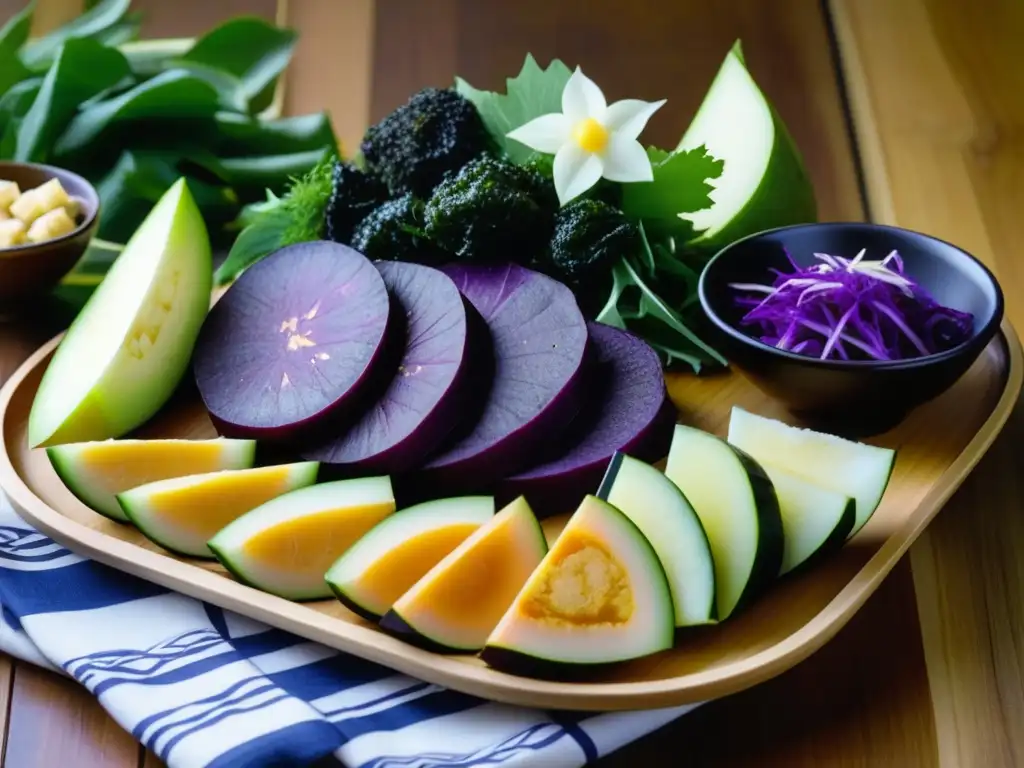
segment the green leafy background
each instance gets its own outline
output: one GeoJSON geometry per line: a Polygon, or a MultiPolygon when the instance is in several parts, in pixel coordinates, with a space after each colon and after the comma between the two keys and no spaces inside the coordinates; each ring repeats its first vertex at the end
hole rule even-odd
{"type": "Polygon", "coordinates": [[[127,0],[98,0],[74,20],[38,39],[28,39],[35,2],[30,2],[0,29],[0,159],[53,163],[80,173],[99,188],[103,209],[98,236],[105,241],[125,242],[160,196],[178,178],[185,175],[207,221],[215,247],[227,247],[238,233],[237,219],[245,204],[265,199],[268,191],[282,194],[293,179],[311,170],[326,153],[336,152],[336,137],[326,112],[271,120],[263,114],[271,103],[278,79],[290,62],[297,34],[255,17],[242,16],[227,21],[183,48],[171,41],[136,41],[142,19],[127,0]]]}

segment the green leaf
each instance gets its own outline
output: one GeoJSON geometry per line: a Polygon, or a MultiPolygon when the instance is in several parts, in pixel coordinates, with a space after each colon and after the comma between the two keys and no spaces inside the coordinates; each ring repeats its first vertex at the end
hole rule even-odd
{"type": "Polygon", "coordinates": [[[222,158],[219,163],[222,176],[227,183],[236,188],[254,188],[262,191],[268,189],[278,192],[283,191],[291,180],[308,172],[319,163],[330,150],[326,148],[282,155],[259,156],[234,158],[222,158]]]}
{"type": "Polygon", "coordinates": [[[545,70],[541,68],[531,54],[527,54],[523,67],[517,77],[506,79],[506,94],[476,89],[461,78],[456,78],[455,87],[458,92],[475,104],[486,127],[498,145],[506,151],[512,161],[523,164],[530,159],[534,151],[518,142],[506,138],[507,133],[537,117],[554,112],[561,112],[561,98],[564,87],[571,75],[571,70],[560,60],[554,59],[545,70]]]}
{"type": "Polygon", "coordinates": [[[252,112],[263,108],[259,98],[265,98],[289,63],[297,38],[295,31],[277,27],[257,17],[244,16],[235,18],[215,28],[196,41],[195,45],[178,60],[179,65],[185,67],[192,65],[223,71],[238,81],[239,94],[252,112]]]}
{"type": "Polygon", "coordinates": [[[66,325],[70,323],[83,307],[123,249],[123,245],[93,238],[82,257],[72,270],[61,281],[48,298],[52,299],[45,308],[46,315],[66,325]]]}
{"type": "Polygon", "coordinates": [[[17,117],[22,117],[28,112],[42,85],[44,77],[33,77],[19,82],[0,97],[0,126],[17,117]]]}
{"type": "Polygon", "coordinates": [[[56,142],[53,153],[58,157],[83,150],[115,124],[126,121],[153,118],[186,118],[209,117],[217,110],[218,99],[216,91],[206,82],[183,70],[169,70],[114,98],[96,103],[76,116],[56,142]]]}
{"type": "MultiPolygon", "coordinates": [[[[597,321],[635,332],[657,350],[668,368],[682,362],[698,373],[705,363],[727,366],[726,359],[696,335],[684,322],[681,316],[656,293],[641,276],[642,269],[637,268],[628,257],[623,257],[612,269],[613,284],[609,298],[597,317],[597,321]]],[[[653,260],[649,245],[644,239],[648,259],[653,260]]]]}
{"type": "Polygon", "coordinates": [[[32,78],[22,81],[9,89],[0,99],[0,155],[0,159],[12,159],[14,154],[18,132],[22,119],[30,108],[41,86],[43,78],[32,78]]]}
{"type": "MultiPolygon", "coordinates": [[[[35,6],[35,0],[30,0],[23,9],[9,19],[0,29],[0,53],[5,49],[13,53],[17,52],[28,40],[35,6]]],[[[5,89],[0,88],[0,93],[5,89]]]]}
{"type": "Polygon", "coordinates": [[[186,62],[179,60],[174,63],[175,66],[205,81],[217,92],[220,108],[236,112],[248,112],[248,100],[244,94],[241,81],[229,72],[208,65],[192,62],[186,62]]]}
{"type": "Polygon", "coordinates": [[[32,73],[24,66],[15,51],[0,45],[0,95],[4,94],[12,87],[30,77],[32,73]]]}
{"type": "Polygon", "coordinates": [[[85,12],[66,24],[37,40],[27,43],[21,52],[22,59],[27,66],[37,70],[47,68],[56,57],[61,46],[67,39],[98,36],[122,21],[129,9],[131,0],[101,0],[85,12]]]}
{"type": "Polygon", "coordinates": [[[227,258],[216,271],[214,277],[215,284],[224,285],[234,279],[252,264],[283,245],[285,233],[291,223],[289,212],[281,207],[275,207],[259,216],[250,224],[243,229],[232,246],[227,258]]]}
{"type": "Polygon", "coordinates": [[[124,151],[111,171],[95,184],[103,209],[99,230],[99,237],[118,243],[126,242],[161,196],[182,176],[187,176],[189,189],[209,226],[228,221],[236,215],[238,206],[232,190],[191,177],[184,166],[188,159],[174,152],[124,151]]]}
{"type": "Polygon", "coordinates": [[[692,235],[692,224],[679,218],[679,214],[690,213],[711,207],[713,201],[708,194],[715,188],[707,181],[721,175],[724,163],[711,157],[702,146],[688,151],[680,150],[670,153],[653,147],[648,149],[648,156],[652,162],[653,180],[649,182],[635,182],[622,184],[622,210],[631,219],[652,222],[655,229],[667,230],[679,236],[692,235]]]}
{"type": "Polygon", "coordinates": [[[177,59],[194,45],[194,40],[190,38],[165,38],[157,39],[133,40],[129,42],[120,44],[119,48],[128,60],[134,74],[142,80],[156,75],[172,67],[171,62],[177,59]]]}
{"type": "Polygon", "coordinates": [[[117,47],[130,42],[136,40],[140,32],[143,19],[142,13],[135,12],[127,15],[117,24],[91,37],[98,42],[108,47],[117,47]]]}
{"type": "Polygon", "coordinates": [[[276,195],[273,191],[268,189],[266,192],[266,199],[255,202],[249,203],[243,206],[236,220],[233,224],[238,230],[242,230],[255,222],[266,213],[281,207],[283,198],[276,195]]]}
{"type": "Polygon", "coordinates": [[[220,155],[231,156],[288,154],[326,148],[336,151],[337,143],[330,119],[326,112],[271,120],[260,120],[244,115],[227,112],[219,112],[214,116],[222,145],[218,151],[220,155]]]}
{"type": "Polygon", "coordinates": [[[76,113],[80,104],[113,86],[129,74],[128,61],[116,49],[104,47],[92,39],[70,39],[64,43],[57,57],[44,78],[40,90],[20,126],[14,158],[20,161],[44,161],[48,150],[60,132],[76,113]]]}

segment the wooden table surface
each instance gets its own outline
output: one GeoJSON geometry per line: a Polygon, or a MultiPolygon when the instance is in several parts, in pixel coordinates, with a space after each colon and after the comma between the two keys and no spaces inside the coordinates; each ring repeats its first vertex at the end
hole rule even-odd
{"type": "MultiPolygon", "coordinates": [[[[732,40],[742,38],[749,65],[790,128],[809,165],[825,220],[869,218],[925,231],[960,244],[994,267],[1005,289],[1009,320],[1024,330],[1024,69],[1012,47],[1024,39],[1024,5],[1018,0],[722,0],[506,0],[482,3],[475,0],[304,0],[290,4],[289,21],[304,34],[289,80],[287,105],[293,112],[329,107],[342,141],[351,147],[368,120],[378,118],[424,84],[447,85],[456,71],[478,86],[497,87],[530,50],[541,60],[554,56],[582,65],[611,97],[669,98],[644,135],[651,143],[674,145],[732,40]]],[[[831,643],[796,668],[755,689],[710,704],[600,763],[606,768],[635,765],[740,766],[867,766],[996,768],[1024,766],[1024,553],[1024,472],[1020,472],[1024,411],[1019,407],[991,451],[867,605],[831,643]]],[[[154,768],[158,765],[77,684],[0,656],[0,708],[5,767],[14,768],[154,768]]],[[[193,34],[239,9],[273,15],[273,2],[206,3],[190,0],[159,4],[140,2],[151,13],[149,33],[193,34]]],[[[53,330],[25,322],[0,325],[0,381],[53,330]]],[[[1,0],[0,20],[16,3],[1,0]]]]}

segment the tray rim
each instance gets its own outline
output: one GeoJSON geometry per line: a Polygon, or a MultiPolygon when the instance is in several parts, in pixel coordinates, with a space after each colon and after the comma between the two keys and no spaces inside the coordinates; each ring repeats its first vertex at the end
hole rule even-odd
{"type": "MultiPolygon", "coordinates": [[[[530,707],[595,711],[634,710],[696,704],[743,690],[768,680],[800,663],[831,640],[862,606],[982,458],[1005,425],[1019,397],[1024,379],[1024,351],[1010,322],[1005,318],[993,343],[1002,343],[1006,351],[1006,381],[993,409],[962,451],[939,477],[904,523],[905,536],[890,535],[847,584],[800,629],[777,643],[743,659],[709,670],[649,681],[597,683],[560,682],[509,675],[485,666],[473,666],[415,647],[370,627],[341,621],[297,603],[262,592],[173,557],[143,549],[68,518],[36,496],[15,469],[4,444],[0,444],[0,487],[20,515],[38,530],[78,554],[173,590],[428,682],[494,701],[530,707]]],[[[10,401],[26,377],[52,352],[64,334],[59,333],[34,352],[0,388],[0,426],[6,418],[10,401]]]]}

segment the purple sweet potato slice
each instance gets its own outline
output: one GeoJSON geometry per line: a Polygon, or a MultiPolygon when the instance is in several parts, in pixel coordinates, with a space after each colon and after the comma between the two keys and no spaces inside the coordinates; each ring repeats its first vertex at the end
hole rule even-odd
{"type": "Polygon", "coordinates": [[[543,516],[572,511],[584,495],[595,492],[614,453],[619,450],[645,461],[654,462],[667,455],[677,414],[667,394],[661,363],[653,349],[631,333],[598,322],[589,322],[588,329],[594,362],[588,374],[588,399],[558,448],[557,455],[500,482],[497,494],[500,499],[512,499],[523,494],[538,515],[543,516]]]}
{"type": "Polygon", "coordinates": [[[288,441],[307,435],[345,416],[363,400],[389,359],[383,353],[389,327],[390,299],[381,275],[370,260],[347,246],[325,241],[315,241],[284,247],[247,269],[212,308],[201,331],[194,354],[193,367],[197,387],[217,430],[226,436],[288,441]]]}
{"type": "Polygon", "coordinates": [[[405,315],[404,351],[396,373],[380,398],[367,406],[365,411],[336,437],[303,453],[305,459],[319,461],[340,475],[369,472],[391,474],[405,472],[424,463],[460,420],[474,355],[480,353],[480,339],[474,336],[473,308],[469,306],[451,278],[439,270],[417,264],[397,262],[375,262],[396,308],[405,315]]]}
{"type": "Polygon", "coordinates": [[[436,491],[455,493],[487,488],[496,480],[525,466],[544,443],[556,439],[578,413],[583,400],[583,386],[588,344],[586,322],[570,289],[549,277],[514,264],[491,266],[452,264],[443,268],[488,325],[493,356],[493,378],[478,416],[423,467],[415,480],[436,491]]]}

